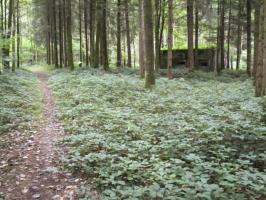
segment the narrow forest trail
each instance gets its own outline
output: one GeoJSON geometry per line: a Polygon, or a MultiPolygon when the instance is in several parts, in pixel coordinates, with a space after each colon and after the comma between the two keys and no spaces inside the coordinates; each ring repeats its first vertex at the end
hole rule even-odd
{"type": "Polygon", "coordinates": [[[75,199],[75,189],[84,181],[70,173],[66,173],[58,172],[56,166],[59,166],[60,162],[59,156],[63,153],[64,149],[63,147],[59,149],[56,144],[62,138],[64,134],[63,128],[57,120],[55,116],[56,110],[55,103],[51,91],[48,86],[48,75],[44,73],[39,72],[35,73],[40,82],[40,89],[43,95],[43,102],[44,106],[42,123],[39,131],[31,136],[26,142],[18,145],[10,152],[8,153],[6,158],[9,168],[4,173],[0,173],[2,181],[5,181],[1,183],[0,192],[4,192],[6,200],[28,200],[32,199],[51,200],[70,200],[75,199]]]}

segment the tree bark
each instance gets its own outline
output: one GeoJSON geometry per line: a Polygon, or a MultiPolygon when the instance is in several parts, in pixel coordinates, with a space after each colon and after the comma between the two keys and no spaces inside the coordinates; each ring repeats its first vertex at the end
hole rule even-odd
{"type": "Polygon", "coordinates": [[[55,68],[58,68],[59,67],[58,60],[58,44],[57,29],[57,22],[56,18],[57,18],[56,10],[57,10],[55,1],[53,1],[53,24],[54,42],[53,46],[54,50],[54,62],[55,68]]]}
{"type": "MultiPolygon", "coordinates": [[[[12,22],[13,15],[14,9],[14,0],[9,0],[9,7],[7,27],[5,31],[5,38],[7,41],[4,46],[3,51],[3,56],[4,62],[3,60],[4,68],[6,69],[10,69],[10,40],[11,36],[12,22]]],[[[5,22],[6,24],[6,19],[5,22]]]]}
{"type": "Polygon", "coordinates": [[[266,77],[263,77],[263,66],[265,65],[263,57],[264,55],[263,51],[264,41],[264,31],[265,25],[264,23],[265,13],[263,5],[264,5],[264,1],[263,0],[259,0],[260,15],[259,20],[259,26],[258,51],[258,59],[256,75],[256,91],[255,89],[256,96],[263,96],[265,92],[262,91],[266,89],[263,89],[263,78],[266,78],[266,77]]]}
{"type": "Polygon", "coordinates": [[[70,67],[71,70],[74,70],[73,52],[72,45],[72,15],[71,0],[66,0],[66,18],[67,40],[67,47],[68,67],[70,67]]]}
{"type": "Polygon", "coordinates": [[[221,71],[221,42],[220,38],[222,37],[220,37],[221,31],[221,20],[220,18],[221,14],[220,16],[221,10],[221,0],[218,0],[218,21],[217,25],[218,23],[217,30],[217,45],[215,57],[216,61],[215,67],[215,71],[216,75],[220,75],[221,71]]]}
{"type": "Polygon", "coordinates": [[[155,0],[155,71],[159,72],[158,71],[160,67],[160,28],[161,16],[162,8],[161,1],[163,0],[155,0]]]}
{"type": "Polygon", "coordinates": [[[79,64],[80,68],[82,66],[83,58],[83,50],[82,43],[83,45],[82,38],[82,13],[81,0],[79,0],[78,4],[79,8],[79,58],[80,62],[79,64]]]}
{"type": "Polygon", "coordinates": [[[102,36],[101,37],[102,32],[101,17],[102,17],[101,8],[102,0],[98,0],[100,1],[97,1],[97,25],[96,36],[95,53],[95,65],[94,67],[98,68],[100,64],[100,40],[102,36]]]}
{"type": "Polygon", "coordinates": [[[50,8],[50,3],[48,0],[46,3],[47,15],[46,13],[47,17],[46,15],[47,21],[47,39],[46,43],[47,53],[47,64],[50,65],[51,65],[52,61],[51,54],[51,21],[50,12],[48,11],[50,8]]]}
{"type": "Polygon", "coordinates": [[[230,58],[231,54],[230,50],[231,52],[230,44],[231,38],[230,40],[231,36],[231,29],[232,13],[232,0],[230,0],[229,6],[229,10],[228,25],[227,41],[227,69],[230,69],[230,58]]]}
{"type": "Polygon", "coordinates": [[[127,65],[130,69],[132,67],[131,52],[131,43],[130,28],[129,14],[128,3],[129,5],[129,0],[124,0],[125,6],[125,13],[126,25],[126,29],[127,45],[127,65]]]}
{"type": "Polygon", "coordinates": [[[168,70],[167,76],[168,74],[168,79],[172,79],[173,77],[172,71],[173,63],[173,57],[172,53],[173,43],[173,0],[168,0],[168,62],[167,66],[168,70]]]}
{"type": "Polygon", "coordinates": [[[242,0],[239,0],[238,5],[238,17],[237,34],[237,60],[236,69],[239,70],[240,68],[241,55],[242,47],[242,20],[241,22],[242,14],[242,0]]]}
{"type": "Polygon", "coordinates": [[[247,16],[247,28],[246,26],[247,30],[247,73],[250,77],[251,73],[251,57],[252,46],[251,29],[251,11],[252,13],[251,8],[252,10],[251,5],[251,1],[247,0],[246,2],[247,16]]]}
{"type": "Polygon", "coordinates": [[[144,0],[144,21],[145,41],[144,39],[145,47],[145,86],[146,88],[150,88],[154,85],[155,85],[154,66],[154,54],[153,29],[153,21],[152,17],[153,13],[152,2],[151,0],[144,0]]]}
{"type": "Polygon", "coordinates": [[[256,1],[255,8],[255,13],[254,18],[255,16],[254,22],[255,26],[254,33],[254,52],[253,57],[254,55],[253,60],[254,60],[252,74],[254,78],[256,78],[256,74],[258,63],[258,56],[259,50],[258,52],[259,46],[259,35],[260,19],[260,9],[259,5],[261,5],[257,2],[256,1]]]}
{"type": "Polygon", "coordinates": [[[88,22],[89,24],[88,19],[88,4],[89,4],[87,0],[84,0],[84,21],[85,37],[85,62],[87,67],[89,64],[89,44],[88,37],[89,39],[88,34],[88,22]]]}
{"type": "Polygon", "coordinates": [[[17,56],[16,54],[17,58],[17,68],[20,68],[20,5],[19,0],[17,0],[17,56]]]}
{"type": "Polygon", "coordinates": [[[145,39],[144,27],[144,0],[139,0],[139,58],[140,74],[141,78],[144,78],[145,76],[145,54],[145,47],[144,43],[145,39]]]}
{"type": "MultiPolygon", "coordinates": [[[[165,9],[166,5],[166,0],[162,0],[162,15],[161,19],[162,17],[160,28],[160,40],[159,45],[161,49],[163,45],[163,43],[162,45],[163,41],[163,38],[164,28],[166,17],[165,9]]],[[[159,55],[161,56],[160,53],[159,55]]]]}
{"type": "Polygon", "coordinates": [[[96,5],[95,0],[91,0],[90,3],[90,65],[94,67],[95,67],[96,63],[95,60],[95,13],[96,13],[95,11],[96,7],[95,7],[96,5]]]}
{"type": "Polygon", "coordinates": [[[221,22],[220,24],[221,24],[220,32],[221,30],[220,37],[220,46],[221,44],[220,48],[221,56],[220,55],[221,60],[220,62],[221,64],[220,68],[223,69],[225,68],[225,50],[224,46],[225,47],[224,43],[225,39],[225,4],[226,4],[225,0],[222,0],[221,7],[221,11],[220,16],[221,14],[220,18],[221,22]]]}
{"type": "Polygon", "coordinates": [[[193,29],[193,14],[194,0],[187,0],[187,20],[188,38],[188,51],[187,66],[190,72],[191,70],[192,72],[194,65],[194,49],[193,34],[194,36],[193,29]]]}
{"type": "Polygon", "coordinates": [[[60,0],[59,3],[59,9],[58,7],[59,12],[58,21],[59,21],[58,26],[59,24],[59,67],[62,68],[63,66],[63,59],[64,61],[63,54],[63,29],[62,20],[63,22],[62,15],[62,1],[60,0]]]}
{"type": "MultiPolygon", "coordinates": [[[[0,15],[0,38],[3,39],[4,37],[4,32],[3,34],[4,28],[4,11],[3,4],[3,0],[0,0],[0,12],[1,10],[0,15]]],[[[3,64],[3,56],[2,51],[3,53],[3,48],[0,48],[0,54],[1,64],[3,64]]],[[[0,75],[2,72],[2,68],[0,68],[0,75]]]]}
{"type": "Polygon", "coordinates": [[[194,55],[195,59],[195,67],[198,68],[199,64],[198,56],[199,42],[199,16],[198,5],[198,1],[196,0],[195,3],[195,57],[194,55]]]}
{"type": "Polygon", "coordinates": [[[102,62],[104,70],[109,70],[108,52],[107,35],[107,16],[106,12],[107,8],[107,0],[102,0],[102,24],[101,45],[102,62]]]}
{"type": "Polygon", "coordinates": [[[13,15],[13,19],[12,34],[12,72],[15,72],[16,68],[16,59],[15,61],[16,55],[16,39],[15,41],[16,33],[16,13],[14,10],[13,15]]]}
{"type": "Polygon", "coordinates": [[[266,1],[264,0],[263,1],[262,5],[263,13],[262,19],[263,21],[262,38],[263,42],[262,47],[262,52],[261,50],[262,56],[262,67],[263,71],[262,86],[261,92],[262,96],[265,96],[266,94],[266,28],[265,30],[266,26],[266,1]]]}
{"type": "Polygon", "coordinates": [[[66,17],[67,19],[66,12],[67,11],[66,4],[66,0],[63,0],[63,20],[64,18],[63,22],[64,32],[63,38],[64,36],[64,61],[65,67],[68,67],[68,51],[67,36],[68,38],[67,33],[67,21],[66,17]]]}
{"type": "Polygon", "coordinates": [[[121,67],[122,65],[122,57],[121,40],[121,0],[117,0],[117,67],[121,67]]]}

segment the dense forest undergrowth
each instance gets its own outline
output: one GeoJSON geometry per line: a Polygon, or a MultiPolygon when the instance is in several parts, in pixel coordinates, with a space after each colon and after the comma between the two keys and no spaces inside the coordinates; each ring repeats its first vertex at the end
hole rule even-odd
{"type": "MultiPolygon", "coordinates": [[[[164,78],[158,79],[156,88],[151,91],[144,90],[141,80],[128,71],[123,74],[112,74],[96,70],[78,70],[72,73],[59,71],[51,75],[50,84],[56,97],[60,111],[57,116],[64,123],[64,127],[69,136],[65,138],[64,143],[71,147],[71,153],[64,159],[66,168],[75,171],[80,171],[95,182],[105,199],[242,199],[262,199],[266,198],[265,187],[266,180],[265,171],[265,125],[262,121],[263,111],[262,106],[263,98],[254,98],[254,88],[252,82],[245,74],[226,72],[218,79],[211,73],[195,72],[183,77],[170,81],[164,78]]],[[[86,193],[86,188],[82,188],[80,193],[86,193]]]]}
{"type": "Polygon", "coordinates": [[[84,0],[0,0],[0,200],[58,199],[151,200],[266,200],[266,48],[266,0],[84,0]]]}
{"type": "MultiPolygon", "coordinates": [[[[71,150],[63,159],[64,167],[73,172],[80,172],[96,185],[103,199],[242,199],[262,199],[266,197],[265,188],[266,178],[265,171],[266,161],[265,144],[266,140],[263,105],[264,98],[255,98],[253,82],[244,72],[237,72],[225,71],[222,76],[217,77],[212,73],[201,72],[197,71],[184,75],[178,74],[176,79],[170,80],[158,77],[157,86],[152,90],[143,89],[143,83],[134,70],[117,70],[112,73],[94,69],[87,70],[79,69],[71,73],[67,70],[49,72],[49,68],[27,68],[50,74],[49,85],[54,94],[59,110],[57,116],[63,124],[65,131],[67,135],[62,143],[71,150]]],[[[40,117],[42,106],[38,82],[34,75],[26,70],[19,70],[14,74],[5,74],[0,76],[1,85],[1,116],[0,120],[1,140],[1,148],[11,148],[18,134],[33,134],[40,117]]],[[[90,199],[90,187],[83,186],[77,191],[81,199],[90,199]]]]}
{"type": "Polygon", "coordinates": [[[36,122],[40,117],[41,112],[42,108],[40,92],[38,88],[38,82],[35,76],[31,72],[24,70],[18,70],[17,72],[0,75],[0,124],[1,140],[3,139],[4,144],[6,144],[5,140],[2,137],[5,133],[15,129],[19,129],[21,130],[30,128],[36,126],[36,122]]]}

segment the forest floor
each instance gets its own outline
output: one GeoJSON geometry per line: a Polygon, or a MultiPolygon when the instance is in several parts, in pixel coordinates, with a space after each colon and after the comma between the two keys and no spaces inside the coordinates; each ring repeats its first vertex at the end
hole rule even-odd
{"type": "Polygon", "coordinates": [[[88,200],[95,199],[110,200],[125,199],[174,200],[178,199],[217,200],[262,200],[266,199],[266,153],[265,149],[266,139],[265,112],[263,108],[264,98],[255,98],[253,82],[242,72],[225,71],[219,78],[215,74],[196,71],[189,74],[175,74],[175,79],[170,81],[166,78],[158,77],[156,87],[152,90],[146,90],[143,83],[136,71],[124,69],[107,72],[95,69],[58,70],[49,73],[49,81],[46,70],[34,68],[34,74],[21,70],[13,74],[0,75],[0,199],[48,199],[79,199],[88,200]]]}
{"type": "Polygon", "coordinates": [[[101,193],[103,200],[132,199],[167,200],[226,200],[266,200],[266,153],[265,149],[266,139],[266,128],[263,119],[264,112],[262,108],[263,98],[255,98],[253,82],[244,72],[224,71],[220,78],[211,73],[197,71],[187,74],[175,74],[176,78],[170,81],[163,76],[156,79],[156,87],[152,90],[145,90],[144,81],[140,79],[137,71],[124,69],[107,72],[95,69],[78,69],[73,72],[58,70],[52,74],[49,82],[59,108],[58,116],[68,136],[62,142],[70,148],[68,156],[64,158],[65,166],[72,170],[78,171],[93,179],[101,193]]]}
{"type": "MultiPolygon", "coordinates": [[[[33,128],[33,130],[28,130],[31,134],[22,134],[18,131],[9,135],[13,135],[12,147],[0,150],[0,155],[1,159],[0,166],[0,199],[15,200],[44,199],[42,200],[68,200],[75,199],[75,189],[85,182],[77,175],[70,173],[60,171],[58,167],[60,166],[60,157],[68,150],[63,146],[58,147],[58,142],[64,137],[64,131],[61,125],[55,117],[56,109],[55,103],[51,92],[47,84],[48,76],[46,73],[34,72],[40,83],[40,90],[43,97],[43,111],[39,128],[33,128]]],[[[96,197],[96,192],[92,196],[96,197]]]]}

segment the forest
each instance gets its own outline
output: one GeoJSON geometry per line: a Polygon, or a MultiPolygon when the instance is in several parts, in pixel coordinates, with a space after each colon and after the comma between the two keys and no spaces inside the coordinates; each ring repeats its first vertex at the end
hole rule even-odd
{"type": "Polygon", "coordinates": [[[0,0],[0,200],[163,200],[266,200],[266,11],[266,0],[260,0],[0,0]]]}

